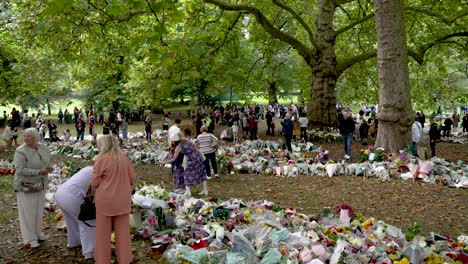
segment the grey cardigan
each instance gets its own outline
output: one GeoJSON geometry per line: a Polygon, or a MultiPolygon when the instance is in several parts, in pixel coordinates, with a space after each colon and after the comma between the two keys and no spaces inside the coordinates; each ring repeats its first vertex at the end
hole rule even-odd
{"type": "Polygon", "coordinates": [[[48,147],[42,144],[38,143],[37,147],[38,151],[32,148],[25,144],[22,145],[16,149],[14,156],[15,174],[13,186],[16,193],[22,191],[21,185],[23,181],[24,182],[31,183],[42,182],[44,191],[48,185],[48,175],[39,175],[40,169],[45,167],[50,166],[50,153],[48,147]]]}

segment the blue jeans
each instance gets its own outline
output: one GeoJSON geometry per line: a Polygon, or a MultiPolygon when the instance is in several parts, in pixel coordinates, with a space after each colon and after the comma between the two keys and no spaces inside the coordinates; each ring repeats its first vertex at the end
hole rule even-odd
{"type": "Polygon", "coordinates": [[[84,129],[82,130],[77,130],[77,140],[82,140],[80,141],[84,140],[84,129]]]}
{"type": "Polygon", "coordinates": [[[349,156],[351,155],[351,147],[353,135],[352,134],[348,134],[346,135],[342,135],[343,139],[344,145],[345,154],[349,156]]]}

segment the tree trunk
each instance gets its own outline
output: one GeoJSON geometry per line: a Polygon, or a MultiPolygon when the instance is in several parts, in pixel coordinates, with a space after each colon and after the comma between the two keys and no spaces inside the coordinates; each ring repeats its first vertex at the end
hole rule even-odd
{"type": "Polygon", "coordinates": [[[315,61],[310,63],[312,70],[311,97],[308,106],[308,114],[311,127],[320,128],[337,127],[336,100],[335,92],[336,82],[339,76],[336,69],[337,64],[336,61],[335,44],[336,36],[333,27],[333,16],[336,7],[332,0],[321,0],[319,4],[318,13],[316,24],[317,31],[316,35],[317,45],[313,58],[315,61]]]}
{"type": "Polygon", "coordinates": [[[376,144],[377,147],[382,147],[388,152],[394,153],[407,147],[411,139],[411,125],[414,119],[411,102],[406,41],[404,20],[403,15],[403,5],[402,0],[374,0],[374,5],[377,28],[378,44],[378,50],[377,54],[379,70],[379,111],[378,115],[379,121],[379,126],[376,144]]]}
{"type": "Polygon", "coordinates": [[[270,82],[269,83],[268,91],[268,95],[269,103],[271,104],[278,103],[278,89],[276,81],[272,81],[270,82]]]}

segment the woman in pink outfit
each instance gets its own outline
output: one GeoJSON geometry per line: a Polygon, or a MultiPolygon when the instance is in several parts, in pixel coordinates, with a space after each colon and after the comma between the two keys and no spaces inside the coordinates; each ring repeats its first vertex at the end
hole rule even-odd
{"type": "Polygon", "coordinates": [[[95,258],[97,264],[109,264],[111,261],[111,235],[113,229],[116,237],[116,248],[117,260],[119,264],[129,264],[133,259],[130,233],[129,216],[131,208],[131,195],[135,173],[133,166],[126,155],[122,154],[117,142],[116,138],[110,135],[103,135],[96,139],[99,150],[99,155],[94,165],[94,170],[92,176],[92,184],[96,189],[95,199],[96,211],[96,235],[95,258]]]}

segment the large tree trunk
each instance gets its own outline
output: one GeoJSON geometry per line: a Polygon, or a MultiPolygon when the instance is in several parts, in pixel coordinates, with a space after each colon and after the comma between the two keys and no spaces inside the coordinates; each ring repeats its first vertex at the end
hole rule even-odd
{"type": "Polygon", "coordinates": [[[270,82],[269,83],[268,92],[268,96],[269,104],[279,103],[278,102],[278,87],[276,81],[272,81],[270,82]]]}
{"type": "Polygon", "coordinates": [[[308,114],[311,126],[317,128],[337,127],[336,102],[335,90],[337,78],[339,77],[336,68],[336,64],[335,44],[336,36],[333,27],[333,20],[334,12],[336,7],[332,0],[321,0],[319,4],[319,11],[316,22],[317,34],[316,32],[317,47],[313,56],[315,62],[311,62],[312,68],[312,78],[311,97],[308,106],[308,114]]]}
{"type": "Polygon", "coordinates": [[[411,103],[407,51],[404,20],[403,17],[403,5],[402,0],[374,0],[374,6],[376,18],[378,41],[378,52],[377,52],[379,71],[379,111],[378,115],[379,121],[379,128],[377,137],[376,146],[384,148],[388,152],[396,152],[407,147],[411,139],[411,125],[414,118],[411,103]]]}

